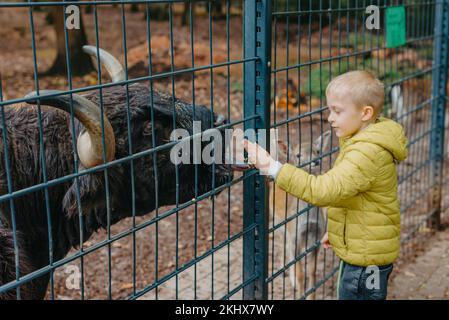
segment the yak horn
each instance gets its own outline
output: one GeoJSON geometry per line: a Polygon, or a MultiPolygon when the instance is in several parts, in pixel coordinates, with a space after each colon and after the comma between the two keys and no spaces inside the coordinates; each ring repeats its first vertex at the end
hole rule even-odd
{"type": "MultiPolygon", "coordinates": [[[[98,52],[99,50],[100,60],[101,64],[103,64],[112,80],[113,83],[126,80],[125,72],[121,63],[112,55],[99,47],[98,52]]],[[[97,47],[89,45],[83,45],[83,51],[91,56],[96,58],[98,61],[97,51],[97,47]]]]}
{"type": "MultiPolygon", "coordinates": [[[[101,126],[101,110],[97,105],[85,98],[77,94],[73,94],[73,109],[75,117],[82,123],[85,128],[80,134],[77,139],[77,146],[79,159],[85,168],[90,168],[103,163],[102,131],[101,126]]],[[[38,97],[35,91],[26,94],[25,98],[36,98],[26,102],[35,105],[39,99],[41,104],[51,106],[64,111],[70,113],[70,94],[48,97],[38,97]]],[[[105,149],[106,161],[110,161],[114,159],[115,153],[115,136],[111,125],[105,114],[103,113],[105,140],[105,149]]],[[[56,94],[63,94],[63,91],[55,90],[40,90],[39,95],[56,94]]]]}

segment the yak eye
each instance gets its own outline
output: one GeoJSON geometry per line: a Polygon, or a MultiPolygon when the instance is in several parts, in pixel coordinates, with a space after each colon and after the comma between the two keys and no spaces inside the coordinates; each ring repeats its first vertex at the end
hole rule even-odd
{"type": "Polygon", "coordinates": [[[151,135],[152,133],[152,127],[151,122],[148,122],[145,126],[143,131],[143,135],[146,136],[151,135]]]}

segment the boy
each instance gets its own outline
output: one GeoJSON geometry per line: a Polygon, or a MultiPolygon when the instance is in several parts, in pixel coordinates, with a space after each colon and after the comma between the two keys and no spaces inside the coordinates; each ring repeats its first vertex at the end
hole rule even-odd
{"type": "Polygon", "coordinates": [[[400,206],[397,194],[397,179],[396,164],[407,157],[407,141],[402,126],[396,122],[381,116],[384,100],[384,88],[382,83],[370,73],[366,71],[351,71],[334,78],[329,84],[326,90],[326,99],[330,112],[328,120],[339,139],[340,151],[332,169],[326,173],[318,176],[311,175],[305,171],[289,164],[282,165],[276,161],[260,146],[245,139],[244,146],[248,153],[248,159],[261,173],[270,175],[279,187],[299,198],[314,205],[328,208],[328,229],[321,242],[325,248],[331,247],[340,258],[337,295],[338,299],[371,299],[386,300],[388,279],[400,249],[400,206]]]}

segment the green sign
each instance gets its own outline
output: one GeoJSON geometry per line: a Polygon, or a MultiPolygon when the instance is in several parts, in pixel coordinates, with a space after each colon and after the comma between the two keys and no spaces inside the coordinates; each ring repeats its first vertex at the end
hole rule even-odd
{"type": "Polygon", "coordinates": [[[405,6],[396,6],[394,7],[387,7],[385,15],[386,35],[386,47],[389,48],[397,47],[406,44],[406,27],[405,6]]]}

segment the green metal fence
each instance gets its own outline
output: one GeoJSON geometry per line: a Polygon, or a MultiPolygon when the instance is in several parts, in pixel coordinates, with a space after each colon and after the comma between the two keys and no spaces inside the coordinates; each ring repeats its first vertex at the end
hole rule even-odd
{"type": "Polygon", "coordinates": [[[5,41],[0,47],[0,92],[2,146],[0,236],[0,265],[8,271],[0,274],[0,298],[95,299],[334,299],[338,258],[329,250],[322,249],[319,242],[325,230],[325,211],[291,198],[254,170],[234,174],[229,166],[192,164],[161,166],[174,144],[167,139],[168,131],[187,125],[190,135],[194,119],[203,121],[200,129],[277,129],[277,137],[286,147],[282,158],[317,175],[330,169],[339,147],[330,133],[324,91],[330,79],[348,70],[369,69],[385,83],[386,91],[385,114],[403,124],[409,141],[409,158],[397,166],[402,217],[402,259],[445,220],[447,153],[446,119],[449,21],[449,1],[276,0],[232,1],[118,1],[0,2],[0,19],[5,41]],[[81,129],[77,94],[95,103],[97,133],[101,132],[101,160],[89,168],[78,155],[77,137],[81,129]],[[385,47],[384,12],[391,6],[405,6],[407,43],[394,49],[385,47]],[[124,67],[124,72],[111,80],[106,69],[77,50],[83,44],[91,45],[91,55],[101,56],[100,47],[112,53],[124,67]],[[58,18],[68,19],[73,12],[65,10],[72,4],[81,10],[83,36],[63,25],[58,30],[58,18]],[[368,5],[376,5],[380,13],[380,29],[368,30],[365,26],[368,5]],[[116,156],[108,158],[107,117],[115,133],[116,156]],[[59,96],[67,96],[63,113],[44,107],[59,96]],[[50,66],[55,41],[59,43],[63,61],[50,66]],[[41,98],[25,96],[29,91],[37,91],[41,98]],[[37,104],[29,114],[25,101],[37,104]],[[83,70],[91,63],[98,71],[83,70]],[[71,143],[61,147],[63,136],[71,143]],[[228,120],[217,123],[220,113],[228,120]]]}

